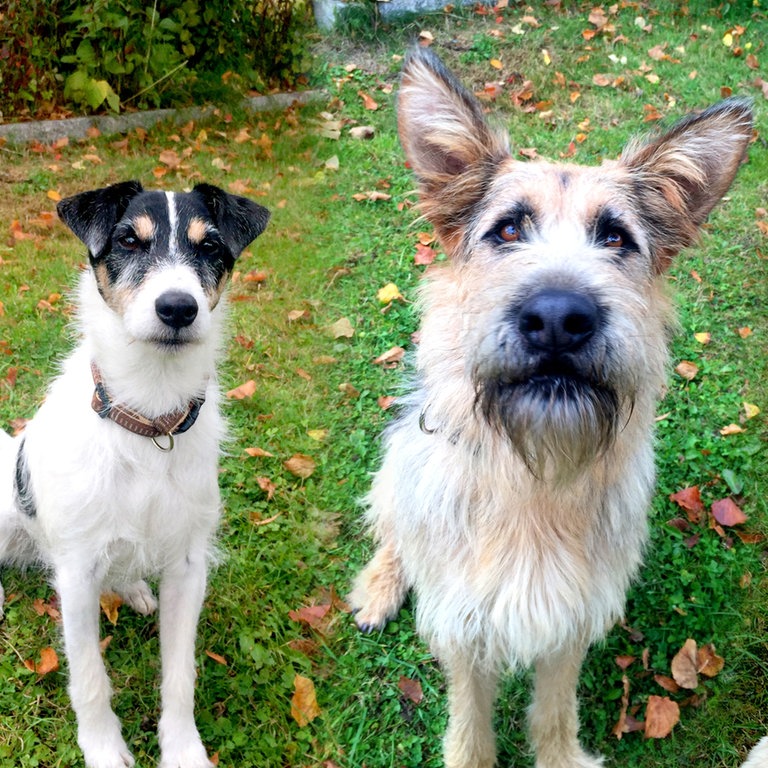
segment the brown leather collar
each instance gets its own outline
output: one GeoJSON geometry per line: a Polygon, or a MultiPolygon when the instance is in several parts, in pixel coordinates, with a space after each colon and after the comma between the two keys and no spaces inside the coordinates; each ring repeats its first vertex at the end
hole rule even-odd
{"type": "Polygon", "coordinates": [[[153,439],[158,448],[169,451],[173,446],[173,435],[183,433],[192,427],[206,398],[203,396],[191,400],[185,410],[174,411],[151,419],[119,403],[113,403],[105,386],[101,372],[96,364],[92,362],[91,367],[95,389],[91,404],[94,411],[102,418],[107,418],[129,431],[135,434],[153,439]],[[169,446],[163,449],[154,439],[161,436],[168,436],[170,440],[169,446]]]}

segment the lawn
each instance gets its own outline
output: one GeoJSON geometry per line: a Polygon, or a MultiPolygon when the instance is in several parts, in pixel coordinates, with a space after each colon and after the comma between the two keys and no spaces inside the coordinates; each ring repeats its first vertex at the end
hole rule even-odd
{"type": "MultiPolygon", "coordinates": [[[[414,634],[411,605],[380,634],[358,634],[343,605],[351,579],[371,552],[358,507],[379,458],[379,434],[397,408],[418,323],[413,304],[424,269],[414,256],[444,258],[413,210],[415,185],[396,141],[395,100],[401,55],[420,33],[508,127],[522,163],[538,156],[592,164],[617,155],[626,140],[733,93],[755,100],[756,139],[728,197],[712,214],[700,245],[679,256],[668,277],[680,311],[672,368],[685,361],[695,366],[670,371],[668,391],[658,410],[658,490],[651,510],[652,540],[645,566],[629,597],[625,622],[591,651],[581,677],[582,739],[615,766],[734,768],[768,727],[768,472],[768,260],[768,127],[765,114],[768,18],[758,1],[729,3],[548,4],[445,11],[394,25],[372,24],[364,9],[352,8],[340,33],[317,39],[313,83],[328,93],[319,103],[266,116],[224,107],[208,121],[49,145],[1,146],[0,335],[0,427],[12,432],[31,417],[71,340],[70,290],[86,258],[81,245],[52,215],[57,197],[131,178],[160,189],[181,189],[203,180],[252,197],[273,211],[269,228],[240,259],[230,292],[231,320],[221,385],[226,392],[255,381],[255,394],[225,403],[232,434],[222,461],[223,515],[219,563],[212,572],[199,632],[197,712],[202,739],[222,767],[437,768],[445,719],[444,681],[434,658],[414,634]],[[629,718],[642,722],[649,696],[666,696],[681,705],[680,721],[668,737],[648,740],[641,731],[614,735],[624,698],[629,718]],[[690,638],[702,647],[712,644],[725,665],[712,678],[700,674],[696,688],[671,691],[672,660],[690,638]],[[733,500],[749,519],[736,527],[715,527],[710,505],[724,499],[733,500]],[[695,523],[669,495],[697,486],[707,513],[695,523]],[[312,681],[315,693],[293,702],[298,678],[312,681]],[[407,351],[403,360],[375,362],[395,346],[407,351]],[[402,298],[382,302],[379,291],[392,282],[402,298]],[[357,138],[350,129],[371,126],[373,138],[357,138]]],[[[0,766],[80,766],[64,668],[41,674],[33,669],[47,648],[61,649],[55,597],[43,574],[5,569],[6,617],[0,628],[0,766]]],[[[156,622],[123,610],[102,624],[117,711],[140,767],[157,762],[158,652],[156,622]]],[[[497,709],[501,764],[532,766],[525,739],[526,674],[507,680],[497,709]]]]}

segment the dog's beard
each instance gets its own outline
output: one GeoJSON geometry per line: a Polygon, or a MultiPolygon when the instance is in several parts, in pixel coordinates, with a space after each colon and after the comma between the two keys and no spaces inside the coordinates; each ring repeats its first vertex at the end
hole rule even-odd
{"type": "Polygon", "coordinates": [[[623,423],[624,405],[614,390],[607,385],[595,384],[576,376],[551,374],[532,377],[511,383],[500,378],[481,381],[477,388],[476,405],[488,423],[509,439],[512,445],[532,473],[538,478],[571,477],[602,454],[610,447],[623,423]]]}

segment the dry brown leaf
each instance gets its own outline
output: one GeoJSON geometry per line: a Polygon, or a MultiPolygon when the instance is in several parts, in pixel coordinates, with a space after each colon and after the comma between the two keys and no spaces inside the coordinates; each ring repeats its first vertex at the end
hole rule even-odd
{"type": "Polygon", "coordinates": [[[393,367],[402,360],[405,354],[405,349],[398,346],[394,346],[374,359],[373,363],[383,365],[387,367],[393,367]]]}
{"type": "Polygon", "coordinates": [[[725,498],[712,503],[711,508],[712,516],[720,525],[727,526],[733,526],[742,524],[747,522],[747,517],[735,502],[730,498],[725,498]]]}
{"type": "Polygon", "coordinates": [[[432,264],[437,255],[437,251],[429,246],[421,243],[417,243],[416,248],[416,252],[414,256],[414,264],[424,266],[432,264]]]}
{"type": "Polygon", "coordinates": [[[320,715],[321,711],[317,702],[314,684],[312,680],[297,674],[294,680],[294,693],[291,702],[291,715],[300,727],[303,727],[320,715]]]}
{"type": "Polygon", "coordinates": [[[271,500],[274,495],[276,488],[275,484],[267,477],[257,477],[256,481],[260,489],[267,494],[267,501],[271,500]]]}
{"type": "Polygon", "coordinates": [[[367,93],[361,90],[357,92],[362,100],[364,108],[368,110],[373,111],[377,110],[379,107],[378,103],[367,93]]]}
{"type": "Polygon", "coordinates": [[[308,455],[298,453],[283,462],[284,467],[292,474],[302,479],[306,479],[312,475],[316,467],[315,461],[308,455]]]}
{"type": "Polygon", "coordinates": [[[422,687],[419,681],[411,679],[401,675],[398,684],[399,689],[405,698],[415,704],[419,704],[423,699],[423,692],[422,687]]]}
{"type": "Polygon", "coordinates": [[[699,486],[693,486],[681,490],[669,496],[670,500],[676,503],[686,511],[689,521],[693,523],[697,523],[701,521],[705,509],[700,495],[699,486]]]}
{"type": "Polygon", "coordinates": [[[725,663],[724,658],[718,655],[715,651],[714,645],[710,643],[705,645],[698,649],[697,656],[698,669],[700,673],[707,677],[712,678],[719,674],[724,667],[725,663]]]}
{"type": "Polygon", "coordinates": [[[225,657],[222,656],[209,650],[205,650],[206,655],[214,661],[219,664],[223,666],[228,666],[228,662],[225,657]]]}
{"type": "Polygon", "coordinates": [[[743,433],[746,430],[738,424],[733,423],[723,427],[719,431],[722,436],[726,436],[743,433]]]}
{"type": "Polygon", "coordinates": [[[651,695],[648,699],[645,717],[645,738],[666,738],[680,719],[680,710],[678,704],[667,697],[662,697],[651,695]]]}
{"type": "Polygon", "coordinates": [[[692,690],[698,688],[698,678],[697,645],[695,640],[689,638],[685,643],[683,647],[675,656],[672,661],[671,666],[672,675],[675,681],[680,687],[692,690]]]}
{"type": "Polygon", "coordinates": [[[662,687],[662,688],[670,693],[679,693],[680,687],[676,681],[672,678],[667,676],[656,674],[654,677],[655,682],[662,687]]]}
{"type": "Polygon", "coordinates": [[[624,733],[628,732],[626,726],[630,686],[629,680],[626,674],[622,674],[622,679],[623,689],[621,701],[621,706],[619,719],[612,730],[612,732],[616,738],[620,740],[624,733]]]}
{"type": "Polygon", "coordinates": [[[331,335],[335,338],[350,338],[354,336],[355,331],[349,319],[345,317],[342,317],[330,326],[331,335]]]}
{"type": "Polygon", "coordinates": [[[675,367],[675,371],[683,378],[689,381],[693,380],[697,374],[699,370],[698,366],[689,361],[683,360],[675,367]]]}
{"type": "Polygon", "coordinates": [[[377,403],[382,410],[388,410],[396,400],[396,396],[381,396],[377,398],[377,403]]]}

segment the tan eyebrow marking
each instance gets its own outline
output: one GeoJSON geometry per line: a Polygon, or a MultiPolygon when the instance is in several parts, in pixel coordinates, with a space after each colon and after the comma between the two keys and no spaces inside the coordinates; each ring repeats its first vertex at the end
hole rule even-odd
{"type": "Polygon", "coordinates": [[[189,241],[193,244],[199,244],[205,237],[208,231],[208,226],[206,222],[199,218],[192,218],[188,226],[187,234],[189,241]]]}
{"type": "Polygon", "coordinates": [[[148,242],[152,240],[155,234],[155,224],[149,216],[145,214],[141,214],[134,219],[132,223],[135,232],[138,238],[143,241],[148,242]]]}

